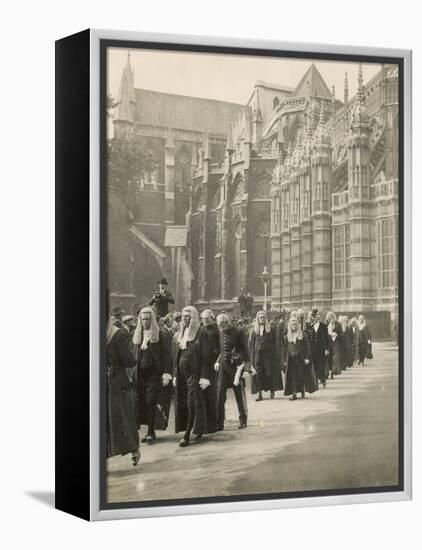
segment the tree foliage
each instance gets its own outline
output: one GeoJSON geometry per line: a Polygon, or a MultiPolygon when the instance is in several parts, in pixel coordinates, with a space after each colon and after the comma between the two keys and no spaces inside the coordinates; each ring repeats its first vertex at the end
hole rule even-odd
{"type": "Polygon", "coordinates": [[[108,171],[107,175],[108,185],[117,192],[119,196],[129,209],[134,189],[134,187],[143,172],[151,171],[153,166],[153,161],[150,155],[143,152],[138,141],[132,138],[114,138],[108,141],[107,167],[108,171]]]}

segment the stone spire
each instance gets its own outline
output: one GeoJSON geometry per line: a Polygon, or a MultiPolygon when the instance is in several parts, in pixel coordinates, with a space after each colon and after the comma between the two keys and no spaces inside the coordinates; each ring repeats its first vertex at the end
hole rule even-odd
{"type": "Polygon", "coordinates": [[[325,124],[325,115],[324,104],[322,100],[321,102],[320,108],[319,125],[321,126],[325,124]]]}
{"type": "Polygon", "coordinates": [[[366,125],[368,122],[368,115],[365,104],[364,100],[363,87],[362,64],[363,63],[359,63],[358,74],[358,88],[355,106],[354,107],[352,117],[352,126],[362,125],[366,125]]]}
{"type": "Polygon", "coordinates": [[[123,68],[118,98],[119,104],[117,116],[117,119],[125,121],[133,122],[135,117],[135,98],[134,79],[134,75],[131,63],[130,51],[128,51],[127,59],[125,67],[123,68]]]}
{"type": "Polygon", "coordinates": [[[286,158],[284,163],[286,170],[286,175],[289,171],[291,166],[292,160],[292,143],[290,140],[287,150],[286,158]]]}
{"type": "Polygon", "coordinates": [[[335,92],[335,87],[333,84],[332,89],[331,110],[331,139],[333,143],[334,138],[335,120],[336,108],[335,101],[336,103],[335,92]]]}
{"type": "Polygon", "coordinates": [[[260,100],[259,87],[255,87],[255,104],[253,112],[253,118],[252,122],[253,132],[253,142],[255,145],[261,140],[262,134],[262,125],[263,121],[262,118],[260,100]]]}
{"type": "Polygon", "coordinates": [[[349,93],[348,78],[348,74],[349,73],[345,72],[344,85],[344,131],[346,135],[349,129],[349,93]]]}
{"type": "Polygon", "coordinates": [[[294,163],[297,167],[299,165],[302,157],[303,151],[303,149],[302,130],[300,130],[297,137],[297,141],[294,153],[294,163]]]}
{"type": "Polygon", "coordinates": [[[346,73],[345,71],[344,86],[344,105],[348,107],[349,97],[348,76],[348,75],[347,71],[346,73]]]}
{"type": "Polygon", "coordinates": [[[325,143],[329,142],[330,138],[325,125],[325,115],[324,104],[325,103],[321,102],[320,107],[319,119],[319,123],[315,135],[316,145],[321,145],[325,143]]]}
{"type": "Polygon", "coordinates": [[[230,152],[234,151],[233,134],[233,131],[231,122],[229,122],[228,133],[227,138],[226,149],[229,153],[230,152]]]}
{"type": "Polygon", "coordinates": [[[358,66],[358,99],[360,102],[361,104],[363,101],[363,82],[362,67],[362,63],[360,62],[358,66]]]}
{"type": "Polygon", "coordinates": [[[307,118],[306,127],[306,135],[304,143],[304,155],[305,157],[310,155],[312,147],[313,136],[314,132],[314,111],[315,107],[313,99],[311,99],[308,104],[308,106],[306,114],[307,118]]]}

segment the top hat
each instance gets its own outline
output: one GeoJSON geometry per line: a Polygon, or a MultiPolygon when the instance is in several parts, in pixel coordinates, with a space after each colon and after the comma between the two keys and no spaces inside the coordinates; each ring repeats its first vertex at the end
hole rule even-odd
{"type": "Polygon", "coordinates": [[[163,277],[159,282],[158,280],[158,284],[168,285],[168,284],[167,280],[163,277]]]}
{"type": "Polygon", "coordinates": [[[119,306],[115,306],[117,307],[112,308],[111,313],[111,315],[115,317],[124,313],[124,310],[119,306]]]}

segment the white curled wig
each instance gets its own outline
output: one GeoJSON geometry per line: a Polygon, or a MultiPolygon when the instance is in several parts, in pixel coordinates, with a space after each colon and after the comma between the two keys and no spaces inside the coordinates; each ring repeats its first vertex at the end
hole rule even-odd
{"type": "Polygon", "coordinates": [[[197,309],[193,306],[187,306],[183,309],[182,314],[186,311],[190,311],[191,319],[189,325],[185,331],[181,326],[178,337],[178,342],[180,349],[184,350],[187,346],[187,343],[194,340],[200,326],[199,315],[197,309]]]}
{"type": "Polygon", "coordinates": [[[152,343],[157,343],[159,340],[159,326],[156,319],[156,315],[154,309],[150,307],[145,307],[139,312],[137,324],[133,337],[133,344],[138,345],[142,345],[144,342],[144,335],[148,341],[152,343]],[[142,325],[141,318],[142,313],[149,313],[151,316],[151,324],[150,328],[145,335],[142,325]]]}
{"type": "Polygon", "coordinates": [[[331,335],[333,332],[336,326],[337,318],[334,312],[330,311],[328,312],[327,313],[326,318],[328,330],[328,334],[331,335]]]}
{"type": "Polygon", "coordinates": [[[271,329],[269,320],[268,319],[267,314],[265,311],[261,310],[262,311],[258,311],[253,322],[253,326],[252,329],[255,333],[257,335],[261,334],[260,333],[260,327],[258,319],[259,315],[264,314],[265,316],[265,320],[264,329],[266,333],[270,333],[271,329]]]}
{"type": "Polygon", "coordinates": [[[302,340],[303,338],[303,332],[299,321],[296,315],[292,314],[290,318],[288,323],[287,334],[287,338],[288,342],[296,342],[296,340],[302,340]],[[291,326],[292,322],[295,322],[297,325],[297,330],[294,334],[291,328],[291,326]]]}

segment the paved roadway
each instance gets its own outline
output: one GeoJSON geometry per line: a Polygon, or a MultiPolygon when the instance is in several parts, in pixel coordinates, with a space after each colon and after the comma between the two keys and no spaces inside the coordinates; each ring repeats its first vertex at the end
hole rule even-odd
{"type": "Polygon", "coordinates": [[[141,463],[135,469],[131,464],[130,455],[107,460],[108,477],[107,488],[108,502],[146,501],[150,500],[308,490],[350,488],[397,484],[398,476],[397,458],[398,450],[398,349],[389,343],[374,344],[374,359],[364,366],[354,367],[329,382],[327,388],[292,403],[278,391],[275,399],[256,403],[248,391],[249,420],[247,430],[238,430],[236,406],[232,394],[227,402],[226,429],[186,448],[176,446],[181,436],[170,431],[158,432],[157,442],[152,446],[142,445],[141,463]]]}

